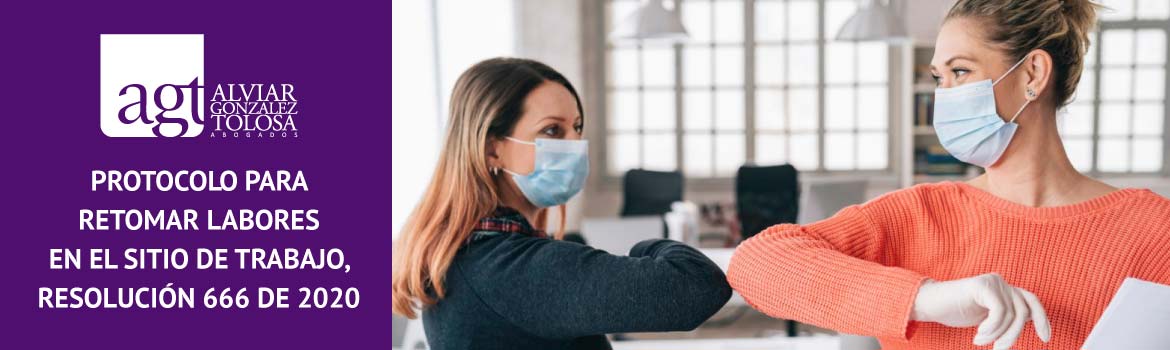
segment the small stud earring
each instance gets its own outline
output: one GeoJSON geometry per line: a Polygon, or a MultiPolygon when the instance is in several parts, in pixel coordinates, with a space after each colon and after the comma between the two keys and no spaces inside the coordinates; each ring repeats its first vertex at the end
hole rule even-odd
{"type": "Polygon", "coordinates": [[[1035,98],[1036,96],[1036,94],[1034,90],[1030,88],[1029,87],[1026,91],[1027,96],[1030,98],[1035,98]]]}
{"type": "Polygon", "coordinates": [[[499,168],[497,167],[492,167],[491,169],[493,176],[497,176],[499,172],[499,168]]]}

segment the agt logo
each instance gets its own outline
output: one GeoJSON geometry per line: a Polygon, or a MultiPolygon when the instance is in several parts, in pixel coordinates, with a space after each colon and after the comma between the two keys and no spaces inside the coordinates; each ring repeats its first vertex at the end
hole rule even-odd
{"type": "Polygon", "coordinates": [[[204,38],[202,34],[101,34],[100,39],[100,128],[107,137],[195,137],[202,136],[212,138],[298,138],[299,133],[294,120],[297,114],[297,102],[292,84],[229,83],[216,85],[209,96],[205,89],[204,60],[204,38]],[[204,116],[204,106],[212,112],[204,116]]]}

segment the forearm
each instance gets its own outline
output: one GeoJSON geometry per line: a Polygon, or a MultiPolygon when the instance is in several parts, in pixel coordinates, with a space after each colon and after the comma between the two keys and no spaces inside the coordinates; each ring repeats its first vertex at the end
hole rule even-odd
{"type": "Polygon", "coordinates": [[[527,247],[511,256],[492,255],[509,261],[497,265],[505,269],[489,273],[500,277],[489,279],[483,274],[481,286],[484,290],[500,289],[491,298],[485,297],[497,310],[509,310],[505,316],[518,326],[540,336],[561,339],[596,334],[625,332],[678,331],[693,329],[717,311],[730,298],[731,290],[722,271],[712,262],[699,252],[676,242],[656,241],[637,245],[632,257],[615,256],[602,251],[570,243],[554,242],[536,242],[541,247],[527,247]],[[509,280],[508,288],[500,288],[501,279],[509,280]]]}
{"type": "Polygon", "coordinates": [[[903,268],[887,266],[843,252],[797,225],[778,225],[741,244],[732,258],[728,276],[730,284],[755,308],[771,316],[795,320],[848,333],[887,337],[906,338],[909,316],[919,287],[925,279],[923,275],[903,268]]]}
{"type": "Polygon", "coordinates": [[[639,320],[640,324],[631,326],[651,331],[677,331],[694,329],[720,309],[730,298],[732,290],[722,270],[705,255],[696,249],[680,242],[661,239],[640,242],[630,252],[630,257],[649,261],[643,277],[632,276],[626,281],[629,286],[642,285],[644,301],[632,309],[631,316],[639,320]],[[646,285],[647,281],[657,281],[646,285]]]}

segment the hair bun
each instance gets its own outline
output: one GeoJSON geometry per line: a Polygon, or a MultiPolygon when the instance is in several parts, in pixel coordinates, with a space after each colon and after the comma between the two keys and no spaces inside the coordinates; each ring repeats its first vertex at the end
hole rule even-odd
{"type": "Polygon", "coordinates": [[[1075,31],[1084,33],[1092,30],[1097,25],[1097,13],[1098,9],[1104,8],[1102,5],[1091,0],[1056,0],[1059,4],[1061,12],[1070,25],[1075,31]]]}

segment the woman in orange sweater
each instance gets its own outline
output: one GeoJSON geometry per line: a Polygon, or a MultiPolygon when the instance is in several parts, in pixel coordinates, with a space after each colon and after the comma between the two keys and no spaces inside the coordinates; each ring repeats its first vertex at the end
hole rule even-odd
{"type": "MultiPolygon", "coordinates": [[[[991,345],[998,349],[1078,349],[1126,276],[1170,285],[1170,201],[1145,189],[1117,189],[1078,173],[1067,158],[1057,129],[1056,110],[1071,101],[1082,72],[1088,39],[1099,6],[1087,0],[959,0],[949,12],[938,36],[931,68],[938,82],[934,124],[943,146],[958,159],[986,168],[986,173],[969,181],[919,185],[844,209],[831,218],[805,226],[785,224],[770,228],[743,243],[730,261],[729,283],[753,306],[769,315],[804,322],[844,332],[878,337],[885,349],[960,349],[991,345]]],[[[1101,123],[1126,123],[1125,119],[1104,118],[1101,123]]]]}

